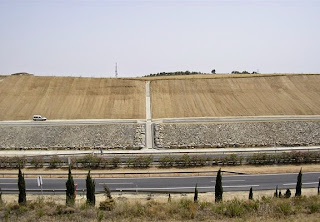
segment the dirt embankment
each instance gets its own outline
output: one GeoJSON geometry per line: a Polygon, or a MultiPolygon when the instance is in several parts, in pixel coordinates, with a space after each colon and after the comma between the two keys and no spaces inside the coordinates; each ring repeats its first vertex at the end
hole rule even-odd
{"type": "Polygon", "coordinates": [[[92,78],[58,77],[46,77],[20,75],[16,76],[10,76],[3,79],[0,83],[0,120],[30,120],[34,114],[44,115],[49,119],[141,119],[145,118],[145,85],[143,81],[127,80],[122,79],[92,78]]]}
{"type": "Polygon", "coordinates": [[[18,75],[10,76],[0,79],[0,120],[29,120],[35,114],[43,115],[50,119],[145,119],[145,80],[151,80],[151,88],[152,114],[153,118],[207,117],[234,116],[259,116],[282,115],[320,115],[320,109],[320,75],[303,74],[289,75],[280,74],[270,75],[258,74],[254,75],[206,75],[136,78],[119,79],[111,78],[49,77],[43,77],[28,75],[18,75]]]}
{"type": "Polygon", "coordinates": [[[195,117],[212,117],[235,116],[261,116],[284,115],[320,115],[320,89],[320,75],[301,75],[264,75],[246,76],[248,77],[235,76],[207,79],[208,78],[170,79],[151,81],[153,118],[172,118],[195,117]]]}

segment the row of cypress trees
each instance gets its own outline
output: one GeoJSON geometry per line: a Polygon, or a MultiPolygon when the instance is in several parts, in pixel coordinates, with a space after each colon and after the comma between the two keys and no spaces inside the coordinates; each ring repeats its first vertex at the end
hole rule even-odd
{"type": "MultiPolygon", "coordinates": [[[[69,168],[68,179],[66,183],[66,204],[70,206],[74,205],[75,201],[75,186],[70,166],[69,168]]],[[[87,199],[87,203],[94,206],[96,201],[95,198],[95,182],[92,178],[89,171],[87,175],[86,182],[87,193],[86,195],[87,199]]],[[[19,167],[18,180],[18,185],[19,193],[18,204],[26,204],[26,189],[24,177],[24,173],[23,175],[19,167]]],[[[222,202],[223,191],[222,182],[221,167],[217,173],[215,188],[215,202],[222,202]]],[[[301,196],[302,182],[302,170],[301,168],[297,178],[296,191],[295,196],[301,196]]],[[[198,188],[196,183],[194,195],[194,202],[198,202],[198,188]]],[[[249,193],[249,199],[253,199],[253,192],[251,186],[249,193]]],[[[291,197],[291,191],[288,189],[285,195],[287,197],[291,197]]],[[[275,197],[279,197],[278,188],[276,187],[275,197]]],[[[318,194],[320,194],[320,179],[319,177],[318,194]]]]}
{"type": "MultiPolygon", "coordinates": [[[[223,191],[222,182],[221,167],[217,173],[215,188],[215,202],[219,202],[222,201],[223,191]]],[[[296,197],[301,196],[302,184],[302,168],[301,168],[297,178],[296,191],[295,195],[296,197]]],[[[198,192],[197,183],[195,187],[194,198],[194,202],[198,202],[198,192]]],[[[253,198],[253,193],[252,186],[249,191],[249,199],[252,200],[253,198]]],[[[285,197],[288,198],[291,196],[291,192],[288,188],[285,194],[285,197]]],[[[281,195],[281,191],[279,196],[278,189],[278,185],[276,188],[275,197],[280,197],[281,195]]],[[[318,195],[320,195],[320,179],[319,177],[318,191],[318,195]]]]}
{"type": "MultiPolygon", "coordinates": [[[[71,172],[71,168],[69,167],[68,179],[66,183],[66,204],[70,206],[74,205],[75,201],[75,186],[71,172]]],[[[86,182],[86,188],[87,192],[86,195],[87,199],[87,203],[94,206],[96,201],[95,196],[95,182],[92,178],[89,171],[87,175],[86,182]]]]}
{"type": "MultiPolygon", "coordinates": [[[[71,168],[69,167],[68,179],[66,183],[66,205],[70,206],[74,205],[75,201],[76,194],[75,193],[75,186],[73,178],[71,171],[71,168]]],[[[89,171],[87,175],[86,181],[87,195],[87,203],[91,205],[95,205],[95,182],[92,178],[89,171]]],[[[21,204],[26,204],[26,189],[24,177],[24,173],[23,175],[20,168],[19,167],[18,180],[18,184],[19,194],[18,203],[21,204]]]]}

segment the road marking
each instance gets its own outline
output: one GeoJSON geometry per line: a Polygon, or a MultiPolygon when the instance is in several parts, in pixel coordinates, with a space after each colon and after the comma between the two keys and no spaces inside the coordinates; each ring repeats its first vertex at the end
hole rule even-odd
{"type": "MultiPolygon", "coordinates": [[[[275,174],[277,173],[271,174],[253,174],[237,175],[225,175],[222,177],[230,177],[249,176],[247,177],[251,176],[249,177],[256,176],[275,176],[280,175],[278,176],[283,175],[298,175],[298,171],[297,173],[283,173],[275,174]]],[[[306,174],[320,174],[320,172],[304,172],[303,174],[305,175],[306,174]]]]}
{"type": "Polygon", "coordinates": [[[235,188],[250,187],[258,187],[261,185],[236,185],[234,186],[222,186],[225,188],[235,188]]]}
{"type": "MultiPolygon", "coordinates": [[[[124,189],[119,188],[115,189],[118,191],[125,190],[169,190],[186,189],[195,189],[195,187],[166,187],[164,188],[122,188],[124,189]]],[[[261,185],[241,185],[239,186],[223,186],[223,188],[233,188],[250,187],[257,187],[261,185]]],[[[199,189],[212,189],[215,187],[213,186],[206,186],[202,187],[196,187],[199,189]]]]}
{"type": "MultiPolygon", "coordinates": [[[[195,187],[168,187],[164,188],[128,188],[121,189],[119,188],[115,190],[168,190],[183,189],[195,189],[195,187]]],[[[212,189],[215,187],[213,186],[210,186],[206,187],[196,187],[199,189],[212,189]]]]}
{"type": "MultiPolygon", "coordinates": [[[[302,183],[302,185],[309,185],[313,184],[317,184],[320,182],[305,182],[307,183],[302,183]]],[[[286,186],[287,185],[295,185],[298,183],[289,183],[285,184],[282,184],[286,186]]]]}
{"type": "Polygon", "coordinates": [[[135,183],[131,183],[127,182],[129,183],[99,183],[100,185],[104,185],[104,184],[109,185],[113,184],[112,185],[118,184],[116,185],[122,185],[133,184],[135,183]]]}
{"type": "MultiPolygon", "coordinates": [[[[246,180],[223,180],[222,178],[222,182],[243,182],[246,180]]],[[[217,182],[215,181],[210,181],[213,182],[217,182]]]]}

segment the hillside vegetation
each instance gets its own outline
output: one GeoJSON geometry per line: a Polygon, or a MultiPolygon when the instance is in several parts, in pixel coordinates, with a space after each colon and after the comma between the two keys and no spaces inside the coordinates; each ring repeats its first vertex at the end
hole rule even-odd
{"type": "Polygon", "coordinates": [[[320,115],[320,75],[258,75],[229,75],[219,76],[211,75],[207,75],[202,78],[177,78],[163,79],[159,78],[155,81],[151,82],[153,118],[188,117],[211,117],[234,116],[258,116],[281,115],[320,115]]]}
{"type": "Polygon", "coordinates": [[[145,85],[143,81],[128,80],[120,79],[94,78],[56,77],[50,77],[28,76],[9,76],[0,81],[0,120],[30,120],[34,114],[44,115],[49,119],[136,119],[145,118],[145,85]]]}

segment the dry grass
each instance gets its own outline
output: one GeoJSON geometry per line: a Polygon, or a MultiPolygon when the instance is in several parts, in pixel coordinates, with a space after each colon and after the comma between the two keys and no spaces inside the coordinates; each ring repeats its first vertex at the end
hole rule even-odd
{"type": "MultiPolygon", "coordinates": [[[[229,199],[224,197],[223,203],[214,203],[214,193],[209,193],[199,196],[199,202],[194,204],[192,195],[183,197],[176,195],[172,195],[171,202],[167,201],[167,197],[163,197],[163,201],[152,196],[151,200],[147,200],[146,195],[136,195],[122,196],[114,195],[115,203],[115,208],[111,211],[101,211],[97,208],[91,207],[85,204],[85,199],[82,195],[77,197],[75,207],[64,207],[64,196],[54,196],[42,198],[35,196],[28,196],[29,203],[25,206],[20,206],[13,200],[4,204],[0,204],[0,220],[3,221],[74,221],[307,221],[318,221],[320,214],[320,196],[303,196],[300,198],[281,199],[277,198],[272,198],[273,195],[271,191],[264,196],[258,197],[256,192],[254,192],[254,201],[248,201],[247,198],[238,198],[236,193],[229,199]]],[[[97,195],[98,202],[104,199],[101,195],[97,195]]],[[[11,195],[11,198],[17,199],[17,195],[11,195]]]]}
{"type": "Polygon", "coordinates": [[[188,79],[169,79],[153,81],[151,82],[153,118],[163,118],[204,117],[241,116],[258,116],[281,115],[320,115],[320,98],[320,75],[301,75],[270,75],[266,76],[262,75],[256,76],[247,75],[247,78],[243,75],[231,77],[201,78],[191,77],[188,79]]]}
{"type": "Polygon", "coordinates": [[[145,118],[145,83],[141,81],[128,80],[122,79],[90,78],[58,77],[20,76],[8,76],[0,82],[0,120],[30,120],[34,114],[44,115],[49,119],[141,119],[145,118]]]}

